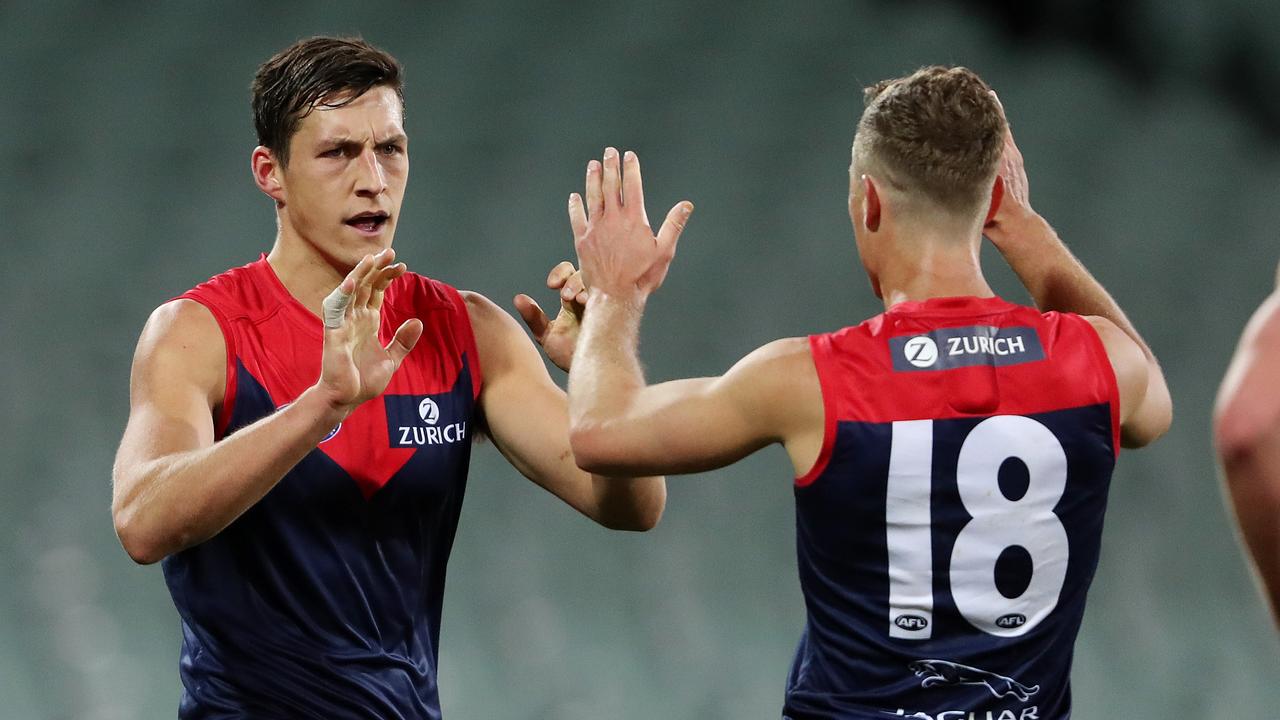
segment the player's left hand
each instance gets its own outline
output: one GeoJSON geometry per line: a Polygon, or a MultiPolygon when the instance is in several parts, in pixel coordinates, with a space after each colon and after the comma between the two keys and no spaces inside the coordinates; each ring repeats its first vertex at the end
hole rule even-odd
{"type": "Polygon", "coordinates": [[[552,269],[547,278],[547,287],[559,291],[560,309],[555,319],[551,320],[534,299],[525,294],[516,295],[514,301],[517,310],[533,336],[553,363],[564,371],[569,371],[588,295],[582,274],[567,260],[552,269]]]}
{"type": "Polygon", "coordinates": [[[693,204],[685,200],[671,209],[656,236],[652,232],[645,209],[639,160],[634,152],[628,151],[621,160],[616,148],[606,148],[602,163],[592,160],[588,165],[586,179],[586,202],[575,193],[570,196],[569,211],[580,267],[592,286],[592,298],[598,294],[621,297],[631,301],[641,302],[662,284],[674,254],[677,241],[693,210],[693,204]]]}

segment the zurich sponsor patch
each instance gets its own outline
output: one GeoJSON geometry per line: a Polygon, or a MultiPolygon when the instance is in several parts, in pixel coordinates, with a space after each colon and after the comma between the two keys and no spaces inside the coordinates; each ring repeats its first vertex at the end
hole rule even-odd
{"type": "Polygon", "coordinates": [[[384,397],[390,446],[396,448],[414,448],[427,446],[450,445],[465,441],[467,437],[466,421],[456,419],[457,414],[453,396],[447,393],[433,396],[411,395],[388,395],[384,397]]]}
{"type": "Polygon", "coordinates": [[[962,327],[941,328],[925,333],[892,337],[889,341],[894,370],[907,372],[940,370],[979,365],[1006,366],[1042,360],[1046,357],[1038,335],[1034,327],[1024,326],[1001,327],[979,325],[962,327]]]}

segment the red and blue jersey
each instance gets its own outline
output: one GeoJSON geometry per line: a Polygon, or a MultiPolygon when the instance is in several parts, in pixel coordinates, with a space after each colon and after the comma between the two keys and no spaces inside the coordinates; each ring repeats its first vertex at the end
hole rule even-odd
{"type": "Polygon", "coordinates": [[[815,468],[795,482],[798,566],[807,610],[807,624],[788,679],[784,716],[793,720],[906,717],[924,720],[1062,720],[1070,715],[1069,677],[1074,643],[1097,562],[1110,477],[1119,447],[1118,390],[1110,362],[1095,329],[1079,315],[1040,312],[995,298],[966,297],[902,303],[860,325],[809,339],[825,406],[825,437],[815,468]]]}
{"type": "MultiPolygon", "coordinates": [[[[383,393],[359,406],[252,507],[215,537],[164,559],[163,572],[182,622],[183,640],[180,668],[184,691],[178,715],[183,719],[247,717],[384,718],[440,718],[437,682],[438,641],[446,567],[463,499],[481,379],[474,337],[464,302],[456,289],[413,273],[394,280],[385,293],[379,335],[384,345],[407,318],[420,318],[426,329],[383,393]]],[[[219,440],[290,403],[319,378],[323,339],[322,321],[292,298],[264,258],[221,274],[182,295],[207,307],[219,324],[226,344],[226,392],[214,418],[219,440]]]]}

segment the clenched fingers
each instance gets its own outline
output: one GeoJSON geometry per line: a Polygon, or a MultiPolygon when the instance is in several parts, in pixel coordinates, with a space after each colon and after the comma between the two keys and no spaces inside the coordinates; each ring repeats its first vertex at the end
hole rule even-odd
{"type": "Polygon", "coordinates": [[[574,272],[564,283],[560,291],[560,296],[563,303],[572,303],[576,302],[585,305],[587,298],[587,290],[583,276],[581,272],[574,272]]]}
{"type": "Polygon", "coordinates": [[[549,289],[558,289],[562,288],[568,279],[575,274],[576,269],[570,261],[562,261],[551,270],[547,278],[546,284],[549,289]]]}

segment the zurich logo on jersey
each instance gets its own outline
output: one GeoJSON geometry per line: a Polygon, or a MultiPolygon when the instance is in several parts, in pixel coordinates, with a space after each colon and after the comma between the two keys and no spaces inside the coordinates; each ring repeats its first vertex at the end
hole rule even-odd
{"type": "Polygon", "coordinates": [[[988,365],[1000,367],[1043,360],[1045,354],[1036,329],[1029,326],[1016,326],[1000,327],[980,325],[974,326],[938,328],[921,334],[892,337],[889,341],[894,371],[946,370],[977,365],[988,365]]]}
{"type": "Polygon", "coordinates": [[[418,412],[421,419],[425,424],[434,426],[438,422],[440,411],[438,405],[430,397],[426,397],[420,403],[418,407],[418,412]]]}
{"type": "Polygon", "coordinates": [[[467,421],[455,417],[458,411],[456,403],[449,394],[439,394],[435,396],[407,395],[385,395],[384,401],[387,417],[388,436],[391,447],[410,448],[453,445],[467,439],[467,421]]]}
{"type": "Polygon", "coordinates": [[[929,367],[935,364],[938,358],[938,348],[936,342],[927,335],[920,335],[908,339],[903,345],[903,353],[907,361],[915,367],[922,368],[929,367]]]}

